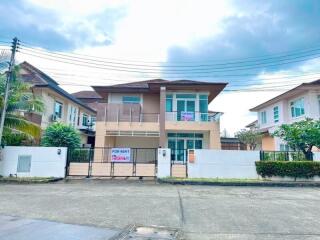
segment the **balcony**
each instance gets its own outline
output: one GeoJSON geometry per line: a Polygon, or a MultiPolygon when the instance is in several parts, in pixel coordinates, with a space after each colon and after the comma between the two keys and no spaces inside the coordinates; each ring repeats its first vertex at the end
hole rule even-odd
{"type": "Polygon", "coordinates": [[[145,113],[139,104],[129,104],[107,103],[99,104],[98,114],[97,118],[97,122],[103,123],[104,125],[103,129],[106,131],[144,131],[159,132],[159,113],[145,113]]]}
{"type": "Polygon", "coordinates": [[[187,112],[181,111],[183,112],[166,112],[166,121],[173,122],[215,122],[219,121],[221,114],[222,113],[209,113],[191,112],[187,112]]]}

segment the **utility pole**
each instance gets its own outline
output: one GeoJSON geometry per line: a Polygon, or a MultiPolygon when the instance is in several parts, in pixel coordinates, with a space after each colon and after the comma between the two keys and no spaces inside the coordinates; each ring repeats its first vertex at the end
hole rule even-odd
{"type": "Polygon", "coordinates": [[[5,86],[4,100],[3,107],[1,115],[0,130],[0,146],[2,146],[2,140],[4,124],[7,107],[8,98],[9,98],[10,83],[12,80],[13,73],[15,61],[15,56],[19,42],[19,41],[16,36],[13,40],[11,48],[11,56],[9,64],[9,69],[8,69],[6,81],[5,86]]]}

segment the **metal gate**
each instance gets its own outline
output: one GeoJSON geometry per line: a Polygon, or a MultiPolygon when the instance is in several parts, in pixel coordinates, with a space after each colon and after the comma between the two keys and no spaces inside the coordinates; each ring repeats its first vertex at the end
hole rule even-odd
{"type": "Polygon", "coordinates": [[[170,176],[173,177],[184,178],[188,177],[188,150],[186,149],[171,149],[171,157],[170,176]]]}
{"type": "Polygon", "coordinates": [[[157,172],[157,148],[130,148],[130,157],[128,162],[118,162],[112,161],[112,148],[97,148],[80,148],[68,149],[67,165],[66,174],[68,176],[104,177],[155,177],[157,172]]]}

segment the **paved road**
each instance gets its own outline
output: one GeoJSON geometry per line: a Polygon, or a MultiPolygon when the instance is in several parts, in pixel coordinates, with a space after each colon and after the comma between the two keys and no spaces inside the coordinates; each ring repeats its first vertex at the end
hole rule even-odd
{"type": "Polygon", "coordinates": [[[111,229],[101,228],[86,226],[67,224],[60,223],[49,221],[29,219],[24,219],[16,217],[8,216],[0,216],[0,239],[9,240],[61,240],[65,239],[70,240],[106,240],[118,234],[118,231],[111,229]]]}
{"type": "Polygon", "coordinates": [[[0,214],[51,220],[67,223],[88,225],[119,229],[131,224],[151,225],[164,226],[181,229],[187,239],[241,239],[286,239],[290,240],[299,239],[320,239],[320,188],[275,188],[241,187],[184,186],[160,185],[149,182],[132,182],[88,181],[84,180],[68,183],[25,185],[0,184],[0,214]]]}

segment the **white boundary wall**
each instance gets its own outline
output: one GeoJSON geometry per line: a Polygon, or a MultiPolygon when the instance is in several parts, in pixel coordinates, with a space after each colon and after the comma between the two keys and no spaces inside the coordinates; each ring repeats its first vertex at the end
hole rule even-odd
{"type": "Polygon", "coordinates": [[[65,171],[67,155],[67,148],[63,147],[17,147],[7,146],[3,149],[1,149],[0,170],[0,175],[4,176],[8,176],[11,174],[16,174],[20,177],[65,177],[65,171]],[[18,159],[21,155],[25,156],[27,155],[31,156],[31,163],[30,172],[22,173],[17,173],[18,159]]]}
{"type": "Polygon", "coordinates": [[[158,160],[157,173],[157,177],[159,178],[170,177],[171,167],[171,150],[167,148],[158,148],[158,160]]]}
{"type": "Polygon", "coordinates": [[[320,152],[314,152],[314,161],[320,161],[320,152]]]}
{"type": "Polygon", "coordinates": [[[253,178],[257,178],[259,177],[256,172],[255,161],[259,161],[260,157],[260,151],[250,151],[228,150],[216,150],[202,149],[200,150],[195,150],[195,159],[194,163],[188,163],[188,177],[191,178],[253,178]]]}

